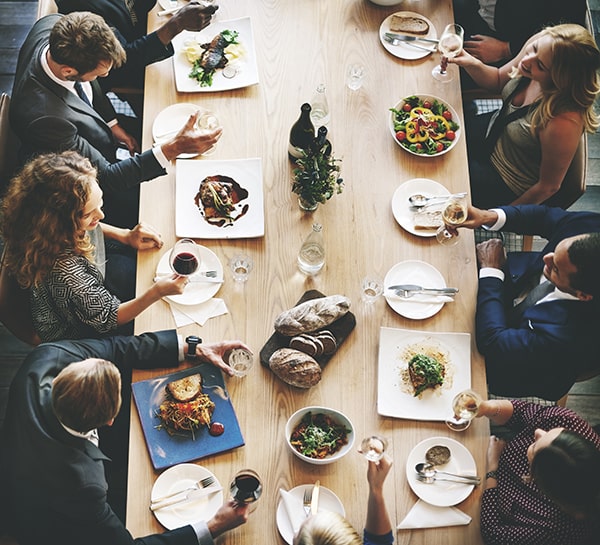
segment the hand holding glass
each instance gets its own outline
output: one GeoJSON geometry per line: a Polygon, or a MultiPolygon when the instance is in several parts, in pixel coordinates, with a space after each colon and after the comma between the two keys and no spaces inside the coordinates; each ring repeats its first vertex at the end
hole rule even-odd
{"type": "Polygon", "coordinates": [[[172,269],[174,272],[180,275],[187,276],[194,274],[198,269],[201,261],[199,249],[195,242],[190,239],[181,239],[176,243],[171,252],[169,261],[172,269]]]}
{"type": "Polygon", "coordinates": [[[381,436],[373,435],[362,440],[359,452],[364,455],[367,460],[378,463],[382,459],[387,447],[387,440],[381,436]]]}
{"type": "Polygon", "coordinates": [[[259,476],[254,470],[248,469],[244,469],[237,472],[230,485],[230,491],[233,500],[239,504],[250,504],[256,502],[262,494],[262,483],[259,476]]]}
{"type": "Polygon", "coordinates": [[[437,229],[436,236],[437,241],[441,244],[451,246],[457,244],[459,240],[459,235],[456,228],[467,220],[468,214],[468,205],[466,195],[461,196],[457,195],[453,195],[447,201],[442,211],[442,217],[444,224],[437,229]],[[452,230],[448,229],[449,226],[452,230]]]}
{"type": "MultiPolygon", "coordinates": [[[[205,132],[211,132],[220,126],[219,121],[215,114],[207,110],[201,112],[198,117],[196,124],[196,126],[200,131],[205,132]]],[[[201,154],[205,156],[210,155],[214,152],[216,148],[216,144],[201,154]]]]}
{"type": "Polygon", "coordinates": [[[463,46],[464,30],[460,25],[454,24],[448,24],[445,28],[439,40],[438,49],[442,55],[440,64],[433,69],[432,76],[437,80],[443,82],[449,82],[453,80],[453,76],[447,72],[447,59],[455,57],[461,53],[463,46]]]}
{"type": "Polygon", "coordinates": [[[464,431],[469,427],[473,418],[478,414],[479,408],[482,402],[482,398],[474,391],[469,389],[461,392],[455,396],[452,403],[452,407],[454,414],[452,418],[446,420],[447,426],[454,431],[464,431]]]}

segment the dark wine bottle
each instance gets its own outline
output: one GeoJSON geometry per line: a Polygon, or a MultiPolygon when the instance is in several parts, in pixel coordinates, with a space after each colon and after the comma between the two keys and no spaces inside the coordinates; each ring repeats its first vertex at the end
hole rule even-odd
{"type": "Polygon", "coordinates": [[[289,140],[288,155],[293,162],[302,157],[302,151],[309,151],[310,148],[315,138],[315,129],[310,117],[311,108],[310,104],[306,103],[301,106],[301,115],[291,128],[289,140]]]}
{"type": "Polygon", "coordinates": [[[325,126],[322,126],[318,129],[316,138],[313,140],[312,149],[313,153],[321,152],[327,157],[331,155],[332,148],[331,143],[327,138],[327,134],[328,130],[325,126]]]}

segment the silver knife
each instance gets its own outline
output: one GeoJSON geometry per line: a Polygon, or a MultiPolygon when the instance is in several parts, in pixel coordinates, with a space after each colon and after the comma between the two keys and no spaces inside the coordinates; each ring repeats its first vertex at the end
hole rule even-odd
{"type": "Polygon", "coordinates": [[[154,511],[178,504],[205,497],[223,490],[221,486],[210,486],[212,487],[203,488],[196,490],[189,491],[188,493],[181,497],[162,501],[150,505],[150,509],[154,511]]]}
{"type": "Polygon", "coordinates": [[[405,45],[432,53],[436,51],[436,50],[408,41],[400,40],[386,36],[384,36],[384,39],[393,46],[398,46],[405,45]]]}
{"type": "Polygon", "coordinates": [[[387,289],[395,291],[405,291],[423,293],[427,293],[449,295],[453,295],[458,293],[459,289],[451,287],[441,288],[425,288],[421,286],[417,285],[407,284],[403,284],[399,285],[393,285],[388,287],[387,289]]]}
{"type": "Polygon", "coordinates": [[[320,486],[320,482],[321,481],[317,480],[313,488],[312,495],[310,511],[311,515],[315,515],[317,513],[318,509],[319,495],[320,486]]]}
{"type": "MultiPolygon", "coordinates": [[[[216,283],[221,284],[225,281],[222,279],[209,277],[197,276],[188,277],[189,282],[194,283],[216,283]]],[[[154,277],[154,283],[160,279],[169,276],[171,276],[175,273],[168,273],[166,274],[159,274],[154,277]]]]}
{"type": "Polygon", "coordinates": [[[385,33],[385,37],[386,36],[392,39],[397,39],[397,40],[410,42],[417,41],[421,41],[438,44],[439,40],[435,39],[422,37],[390,33],[385,33]]]}

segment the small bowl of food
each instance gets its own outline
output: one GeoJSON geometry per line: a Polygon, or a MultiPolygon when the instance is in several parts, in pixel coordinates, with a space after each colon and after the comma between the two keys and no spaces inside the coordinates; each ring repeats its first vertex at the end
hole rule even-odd
{"type": "Polygon", "coordinates": [[[396,143],[411,154],[427,157],[434,157],[445,154],[453,148],[458,140],[461,132],[458,115],[452,107],[435,96],[411,95],[403,99],[390,109],[391,114],[389,125],[390,131],[396,143]]]}
{"type": "Polygon", "coordinates": [[[350,420],[342,413],[334,409],[318,406],[309,406],[296,411],[288,420],[285,428],[286,442],[292,453],[300,459],[306,462],[317,465],[324,465],[337,461],[347,454],[353,447],[355,437],[354,428],[350,420]]]}

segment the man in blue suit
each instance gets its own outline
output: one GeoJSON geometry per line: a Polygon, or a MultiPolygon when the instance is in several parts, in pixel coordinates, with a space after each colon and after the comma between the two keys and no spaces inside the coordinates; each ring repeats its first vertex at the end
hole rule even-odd
{"type": "Polygon", "coordinates": [[[506,255],[501,240],[493,239],[477,245],[477,257],[480,265],[476,323],[477,346],[485,358],[489,392],[497,395],[515,397],[534,396],[556,401],[570,390],[577,377],[600,367],[600,283],[597,278],[600,268],[600,214],[588,212],[568,212],[561,209],[535,205],[523,205],[487,210],[471,208],[465,227],[475,228],[482,227],[528,235],[538,235],[549,241],[542,252],[517,252],[506,255]]]}

